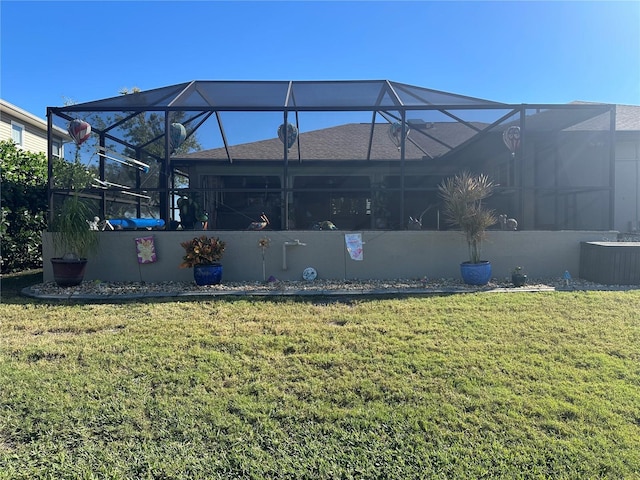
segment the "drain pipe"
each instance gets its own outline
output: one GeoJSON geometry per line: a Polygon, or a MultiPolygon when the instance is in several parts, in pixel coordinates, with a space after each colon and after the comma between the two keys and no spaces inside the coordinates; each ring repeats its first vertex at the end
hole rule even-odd
{"type": "Polygon", "coordinates": [[[282,250],[282,255],[283,261],[282,266],[282,270],[286,270],[288,269],[287,264],[287,247],[296,246],[306,246],[306,243],[302,243],[299,239],[295,239],[294,241],[286,241],[283,243],[282,250]]]}

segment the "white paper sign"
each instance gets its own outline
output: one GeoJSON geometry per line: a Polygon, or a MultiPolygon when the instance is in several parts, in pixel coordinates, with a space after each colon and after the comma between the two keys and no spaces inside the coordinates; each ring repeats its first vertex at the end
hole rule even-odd
{"type": "Polygon", "coordinates": [[[358,233],[353,234],[345,234],[345,239],[347,251],[349,252],[351,259],[358,261],[362,261],[363,259],[362,234],[358,233]]]}

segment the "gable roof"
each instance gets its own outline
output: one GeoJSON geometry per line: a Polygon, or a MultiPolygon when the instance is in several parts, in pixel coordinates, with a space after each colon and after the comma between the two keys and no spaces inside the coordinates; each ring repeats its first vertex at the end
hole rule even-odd
{"type": "MultiPolygon", "coordinates": [[[[626,105],[615,104],[615,132],[630,131],[640,132],[640,106],[626,105]]],[[[608,130],[610,127],[610,118],[608,112],[592,117],[587,120],[572,126],[571,130],[608,130]]],[[[575,101],[571,105],[586,105],[601,106],[606,104],[593,102],[575,101]]]]}
{"type": "Polygon", "coordinates": [[[631,131],[640,132],[640,106],[624,105],[616,105],[616,131],[631,131]]]}
{"type": "MultiPolygon", "coordinates": [[[[389,123],[375,123],[372,137],[370,123],[351,123],[302,133],[287,154],[291,162],[300,159],[304,161],[357,160],[400,160],[400,152],[388,135],[389,123]],[[369,142],[371,138],[371,150],[369,153],[369,142]]],[[[472,137],[477,133],[473,128],[457,122],[423,122],[409,121],[411,128],[405,146],[405,160],[422,160],[425,156],[437,157],[443,155],[472,137]]],[[[271,160],[282,161],[285,147],[278,138],[230,146],[229,153],[232,161],[261,160],[271,160]]],[[[227,152],[223,147],[191,153],[171,160],[176,163],[199,161],[228,161],[227,152]]],[[[472,125],[479,129],[485,128],[487,124],[475,122],[472,125]]]]}
{"type": "MultiPolygon", "coordinates": [[[[351,123],[302,133],[288,152],[289,161],[345,161],[360,160],[391,161],[400,159],[400,152],[388,135],[389,123],[375,123],[371,134],[372,123],[351,123]]],[[[441,157],[470,139],[490,124],[479,122],[464,123],[456,122],[426,122],[408,119],[407,123],[411,129],[405,145],[405,161],[441,157]]],[[[556,130],[561,131],[608,131],[610,124],[609,104],[579,102],[586,106],[592,105],[594,109],[566,110],[561,108],[543,111],[527,117],[526,128],[532,131],[556,130]]],[[[223,147],[191,153],[172,160],[177,163],[209,161],[282,161],[284,149],[282,142],[277,138],[229,146],[228,151],[223,147]]],[[[616,105],[616,131],[631,131],[640,132],[640,106],[616,105]]]]}

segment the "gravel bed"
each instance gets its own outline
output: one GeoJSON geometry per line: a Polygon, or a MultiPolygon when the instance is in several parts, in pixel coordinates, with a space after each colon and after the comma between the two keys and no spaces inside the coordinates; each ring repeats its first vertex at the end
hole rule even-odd
{"type": "Polygon", "coordinates": [[[53,282],[47,282],[29,287],[22,291],[25,295],[42,298],[134,298],[168,296],[264,295],[336,295],[414,293],[455,293],[491,291],[616,290],[640,289],[640,286],[603,285],[578,279],[566,280],[560,278],[550,279],[530,279],[524,287],[514,287],[508,279],[492,279],[486,286],[470,286],[457,279],[439,279],[421,278],[416,279],[366,280],[343,280],[285,281],[263,282],[224,282],[218,285],[198,286],[193,282],[161,282],[155,283],[86,281],[77,286],[64,288],[59,287],[53,282]]]}

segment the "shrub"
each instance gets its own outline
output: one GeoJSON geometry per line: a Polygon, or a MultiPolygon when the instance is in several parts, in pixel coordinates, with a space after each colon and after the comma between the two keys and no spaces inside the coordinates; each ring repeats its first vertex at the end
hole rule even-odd
{"type": "Polygon", "coordinates": [[[1,272],[4,273],[42,267],[42,254],[41,233],[46,227],[47,195],[47,163],[45,155],[41,153],[33,153],[17,148],[13,141],[1,141],[0,146],[0,179],[2,183],[0,201],[1,272]]]}

